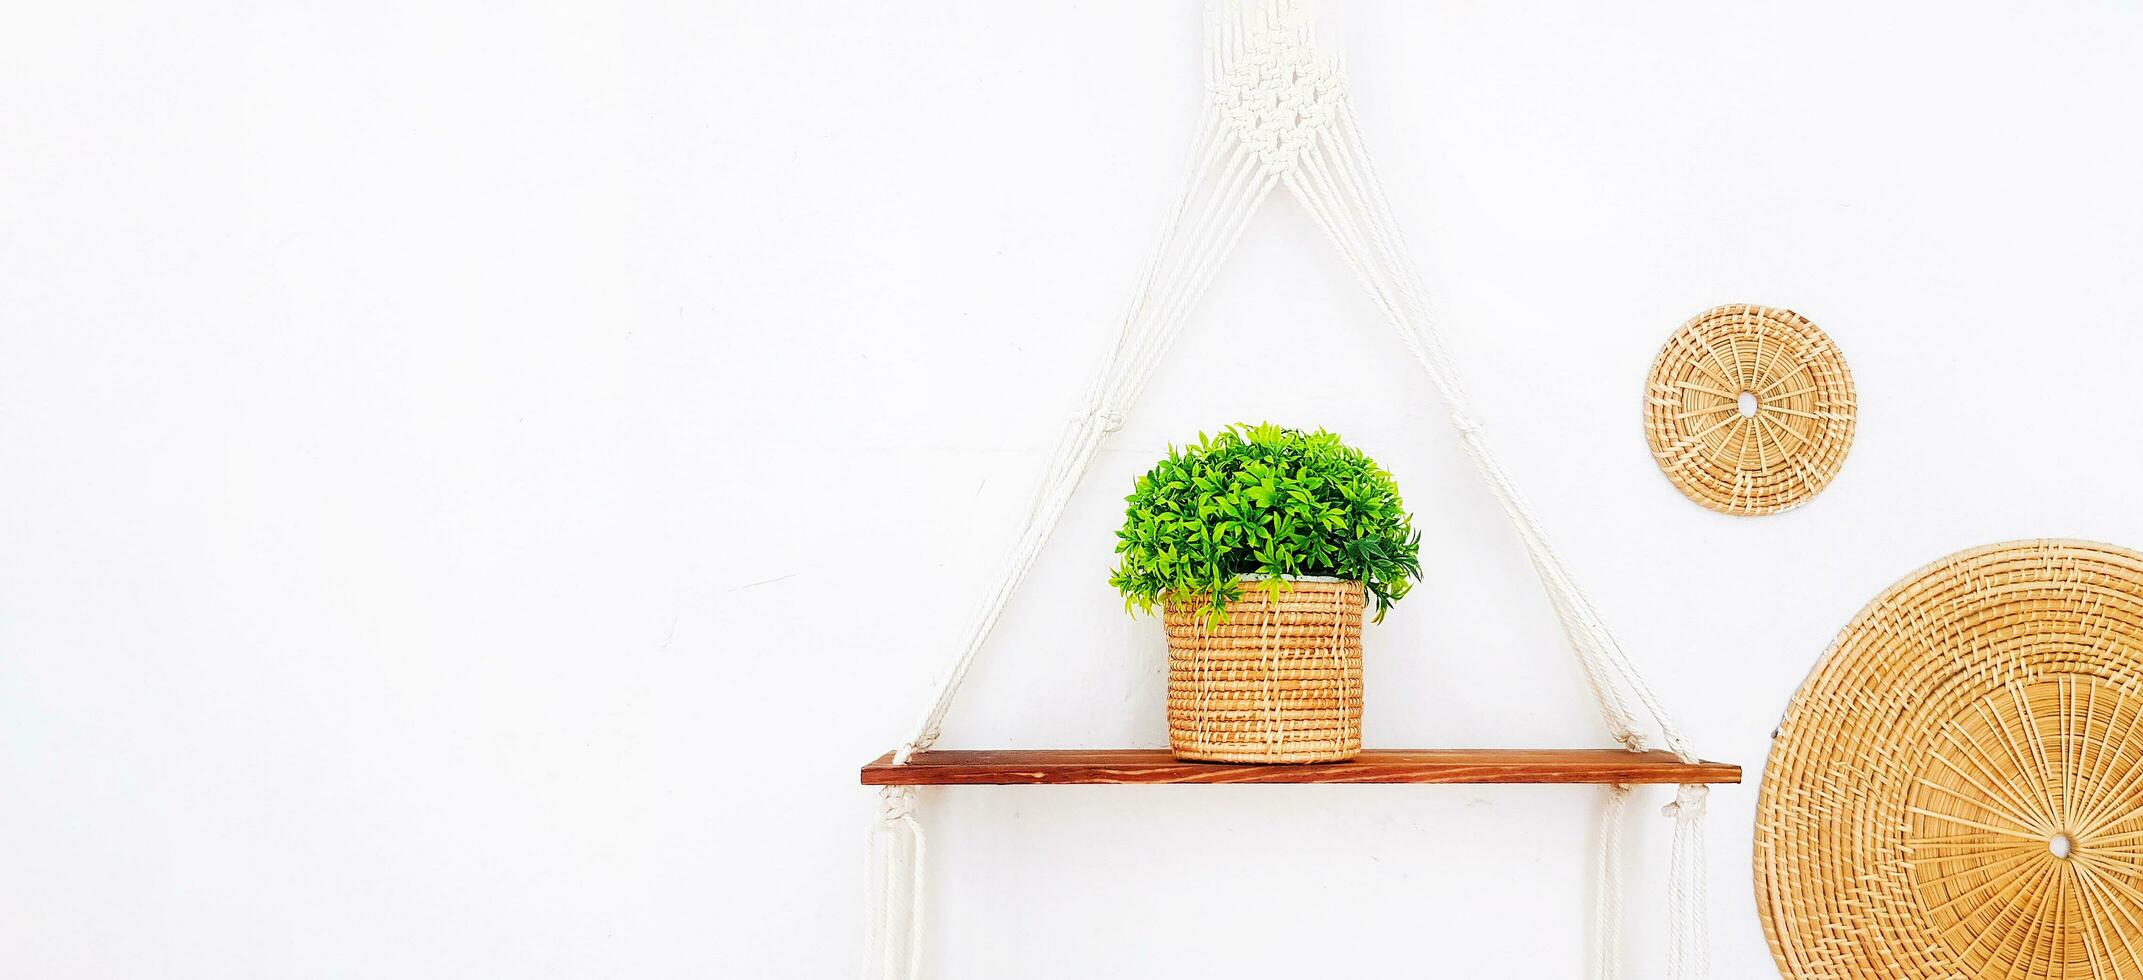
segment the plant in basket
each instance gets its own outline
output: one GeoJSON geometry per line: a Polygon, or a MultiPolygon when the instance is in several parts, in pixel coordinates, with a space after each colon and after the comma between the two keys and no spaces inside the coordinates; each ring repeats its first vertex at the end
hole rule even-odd
{"type": "Polygon", "coordinates": [[[1332,433],[1301,431],[1266,424],[1232,426],[1170,454],[1136,482],[1116,548],[1122,559],[1110,578],[1132,608],[1162,611],[1170,648],[1169,720],[1171,751],[1180,759],[1231,762],[1317,762],[1349,759],[1359,752],[1362,697],[1361,637],[1367,604],[1375,602],[1378,622],[1419,576],[1419,539],[1389,473],[1332,433]]]}

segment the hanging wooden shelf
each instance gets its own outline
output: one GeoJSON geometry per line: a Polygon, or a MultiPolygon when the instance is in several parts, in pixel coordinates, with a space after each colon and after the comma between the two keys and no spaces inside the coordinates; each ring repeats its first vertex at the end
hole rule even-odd
{"type": "Polygon", "coordinates": [[[1740,766],[1707,761],[1688,764],[1666,751],[1631,752],[1619,749],[1367,749],[1351,761],[1314,764],[1243,764],[1188,762],[1175,759],[1167,749],[1049,749],[1041,750],[937,750],[918,752],[906,765],[894,765],[890,753],[862,767],[864,785],[1009,785],[1243,783],[1487,784],[1653,784],[1740,783],[1740,766]]]}

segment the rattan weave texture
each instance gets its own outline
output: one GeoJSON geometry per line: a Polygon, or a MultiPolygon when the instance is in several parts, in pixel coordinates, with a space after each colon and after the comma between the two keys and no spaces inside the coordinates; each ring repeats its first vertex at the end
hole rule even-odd
{"type": "Polygon", "coordinates": [[[1338,761],[1354,757],[1361,749],[1362,673],[1361,647],[1365,593],[1361,582],[1308,579],[1291,581],[1288,589],[1273,596],[1258,584],[1245,582],[1242,597],[1229,604],[1227,622],[1209,627],[1201,616],[1202,602],[1170,602],[1163,613],[1170,653],[1168,712],[1171,750],[1177,758],[1221,762],[1294,763],[1338,761]]]}
{"type": "Polygon", "coordinates": [[[2018,980],[2143,978],[2143,553],[2077,541],[2025,541],[1966,550],[1921,569],[1874,599],[1845,629],[1790,703],[1775,737],[1758,803],[1754,869],[1759,915],[1783,975],[1814,980],[2018,980]]]}
{"type": "Polygon", "coordinates": [[[1793,312],[1750,305],[1726,305],[1702,313],[1674,332],[1655,359],[1647,385],[1645,428],[1650,449],[1665,475],[1693,501],[1735,516],[1777,513],[1805,502],[1828,485],[1843,464],[1854,434],[1856,405],[1853,382],[1843,357],[1831,339],[1806,318],[1793,312]],[[1743,410],[1743,395],[1753,396],[1753,415],[1743,410]]]}

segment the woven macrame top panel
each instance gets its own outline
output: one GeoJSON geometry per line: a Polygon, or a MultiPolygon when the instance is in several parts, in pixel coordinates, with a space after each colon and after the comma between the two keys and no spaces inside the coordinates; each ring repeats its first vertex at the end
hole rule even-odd
{"type": "Polygon", "coordinates": [[[2087,542],[2030,540],[1965,551],[1921,569],[1879,596],[1849,624],[1792,700],[1774,739],[1758,802],[1755,874],[1760,918],[1784,976],[1842,980],[2011,980],[2143,978],[2143,553],[2087,542]]]}
{"type": "Polygon", "coordinates": [[[1648,383],[1644,424],[1651,451],[1666,476],[1690,498],[1715,510],[1740,516],[1781,512],[1807,501],[1827,485],[1842,465],[1854,434],[1856,405],[1853,384],[1843,356],[1827,336],[1810,321],[1792,311],[1731,304],[1707,311],[1685,324],[1668,341],[1655,360],[1648,383]]]}

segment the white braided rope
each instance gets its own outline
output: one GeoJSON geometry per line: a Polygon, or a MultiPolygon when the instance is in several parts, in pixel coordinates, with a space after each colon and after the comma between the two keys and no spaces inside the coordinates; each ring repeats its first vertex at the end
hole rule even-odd
{"type": "MultiPolygon", "coordinates": [[[[1214,96],[1192,149],[1190,175],[1138,285],[1106,366],[1088,388],[1036,487],[1018,540],[922,719],[893,755],[899,765],[933,744],[972,663],[1052,532],[1108,432],[1115,430],[1180,332],[1187,313],[1274,187],[1284,185],[1301,201],[1358,276],[1448,404],[1463,447],[1518,533],[1613,736],[1634,751],[1648,745],[1623,691],[1635,695],[1677,757],[1696,761],[1686,739],[1626,656],[1562,562],[1486,440],[1427,307],[1427,299],[1346,100],[1339,61],[1314,47],[1308,20],[1293,0],[1228,0],[1208,7],[1207,79],[1214,96]]],[[[871,833],[872,907],[869,941],[880,977],[908,980],[920,975],[923,834],[915,818],[913,788],[888,787],[871,833]]],[[[1670,911],[1675,939],[1671,961],[1673,980],[1695,980],[1704,974],[1702,823],[1704,786],[1685,786],[1667,812],[1677,820],[1670,911]]],[[[1618,785],[1610,793],[1602,833],[1598,974],[1605,979],[1620,975],[1621,814],[1630,789],[1618,785]]]]}
{"type": "Polygon", "coordinates": [[[1634,750],[1646,747],[1645,736],[1635,725],[1621,688],[1634,692],[1660,728],[1668,746],[1686,761],[1696,761],[1686,739],[1626,656],[1549,543],[1545,531],[1524,502],[1486,438],[1426,306],[1426,293],[1410,260],[1405,257],[1403,240],[1361,140],[1351,109],[1342,102],[1333,125],[1283,180],[1350,264],[1445,399],[1465,451],[1522,540],[1609,727],[1617,739],[1634,750]]]}
{"type": "Polygon", "coordinates": [[[1186,314],[1278,179],[1261,171],[1257,156],[1225,135],[1217,112],[1212,113],[1193,153],[1196,166],[1123,324],[1110,359],[1070,421],[1030,502],[1020,538],[984,601],[934,699],[912,736],[897,749],[894,762],[901,765],[937,740],[944,719],[975,658],[1053,531],[1108,432],[1116,429],[1181,329],[1186,314]]]}
{"type": "MultiPolygon", "coordinates": [[[[942,723],[977,655],[1052,532],[1108,432],[1116,429],[1179,332],[1185,316],[1278,180],[1257,153],[1237,138],[1218,104],[1212,106],[1192,147],[1189,177],[1137,287],[1106,366],[1089,386],[1033,492],[1020,535],[942,680],[938,693],[912,734],[895,752],[895,764],[904,764],[940,737],[942,723]]],[[[921,974],[923,835],[914,815],[914,789],[902,787],[882,795],[883,811],[870,834],[872,901],[867,949],[873,950],[873,972],[889,980],[911,980],[921,974]]],[[[1224,72],[1227,59],[1214,52],[1208,66],[1212,73],[1224,72]]]]}
{"type": "MultiPolygon", "coordinates": [[[[1648,745],[1622,692],[1629,691],[1651,716],[1668,748],[1686,763],[1698,761],[1688,740],[1624,652],[1553,548],[1486,438],[1427,305],[1427,296],[1364,144],[1350,105],[1341,97],[1329,120],[1282,178],[1357,275],[1445,399],[1465,451],[1521,539],[1611,733],[1628,748],[1640,751],[1648,745]]],[[[1678,824],[1670,902],[1671,960],[1676,980],[1693,980],[1704,975],[1706,938],[1702,898],[1701,803],[1705,787],[1684,785],[1671,812],[1678,824]]],[[[1605,979],[1619,976],[1621,959],[1621,818],[1629,789],[1616,786],[1606,802],[1601,843],[1597,974],[1605,979]]]]}
{"type": "Polygon", "coordinates": [[[1594,939],[1596,945],[1595,976],[1600,980],[1620,980],[1622,958],[1622,843],[1626,805],[1631,793],[1631,786],[1616,784],[1608,787],[1608,797],[1603,809],[1596,873],[1597,891],[1595,899],[1596,917],[1594,939]]]}
{"type": "Polygon", "coordinates": [[[1678,788],[1676,801],[1665,806],[1662,812],[1675,821],[1674,842],[1670,860],[1669,905],[1670,929],[1676,940],[1669,948],[1669,980],[1701,980],[1709,974],[1709,952],[1707,918],[1708,903],[1703,824],[1708,787],[1703,785],[1683,785],[1678,788]]]}
{"type": "Polygon", "coordinates": [[[866,847],[866,873],[870,907],[864,946],[877,960],[872,972],[884,977],[919,977],[923,937],[923,879],[920,873],[925,851],[924,835],[913,814],[914,789],[903,786],[881,787],[880,812],[871,828],[866,847]]]}
{"type": "MultiPolygon", "coordinates": [[[[1669,980],[1701,980],[1708,975],[1708,931],[1705,915],[1708,905],[1702,820],[1709,789],[1703,785],[1678,786],[1676,800],[1662,808],[1662,813],[1676,821],[1669,870],[1669,928],[1675,940],[1669,947],[1669,980]]],[[[1602,820],[1596,869],[1597,885],[1595,935],[1596,951],[1594,975],[1601,980],[1618,980],[1622,976],[1623,818],[1632,789],[1626,785],[1611,785],[1602,820]]]]}

